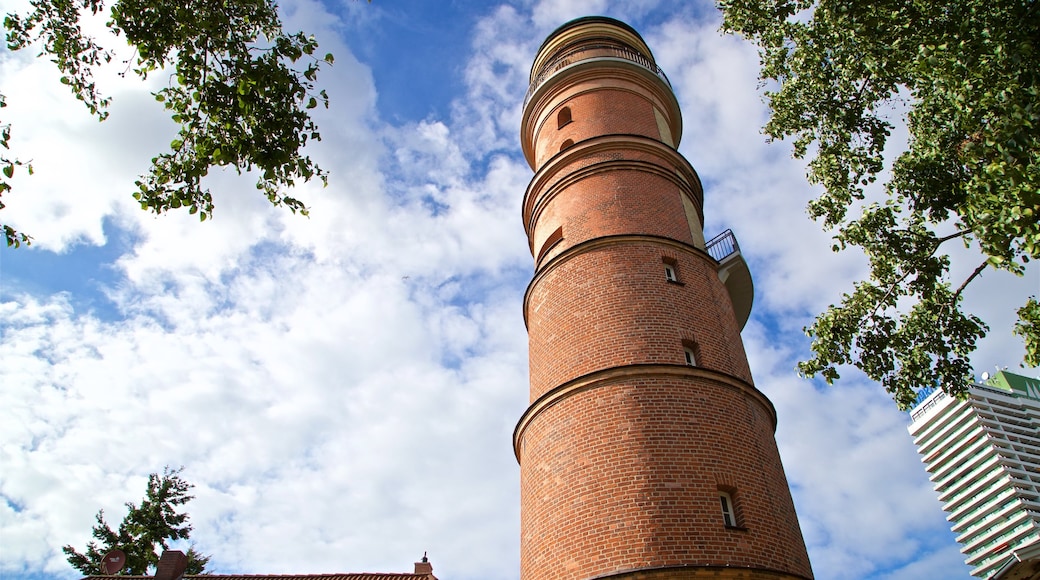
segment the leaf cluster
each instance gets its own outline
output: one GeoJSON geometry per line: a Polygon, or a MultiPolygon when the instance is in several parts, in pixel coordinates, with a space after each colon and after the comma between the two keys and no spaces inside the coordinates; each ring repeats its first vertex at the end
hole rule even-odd
{"type": "MultiPolygon", "coordinates": [[[[314,86],[321,66],[333,64],[332,54],[318,55],[316,39],[301,32],[285,33],[274,0],[117,0],[110,6],[107,26],[112,33],[125,39],[135,56],[125,61],[127,70],[143,79],[158,72],[168,73],[169,85],[154,94],[178,126],[178,134],[168,150],[152,158],[150,170],[137,181],[134,195],[143,209],[160,213],[183,207],[205,221],[214,211],[213,195],[202,181],[212,167],[231,167],[238,171],[257,171],[257,187],[272,203],[306,215],[305,204],[285,192],[296,183],[316,178],[327,184],[327,173],[301,151],[308,141],[322,138],[309,112],[320,105],[328,107],[328,95],[314,86]]],[[[106,9],[102,0],[33,0],[30,13],[6,15],[7,44],[13,51],[35,45],[58,66],[62,80],[99,120],[105,120],[110,100],[99,93],[93,78],[95,70],[115,56],[82,30],[81,21],[106,9]]]]}
{"type": "MultiPolygon", "coordinates": [[[[188,522],[188,514],[178,512],[178,508],[194,498],[188,493],[193,486],[180,477],[183,468],[173,470],[166,468],[162,474],[154,473],[149,476],[145,498],[139,507],[131,502],[127,503],[128,512],[116,531],[105,521],[103,511],[98,511],[92,533],[96,541],[90,541],[82,554],[68,544],[62,548],[71,566],[86,576],[103,575],[102,559],[110,550],[121,549],[126,555],[126,562],[119,574],[132,575],[145,575],[157,565],[161,552],[169,547],[169,542],[189,538],[192,527],[188,522]]],[[[202,574],[210,558],[201,554],[191,547],[188,552],[188,574],[202,574]]]]}
{"type": "MultiPolygon", "coordinates": [[[[3,174],[0,178],[0,197],[12,188],[7,180],[13,177],[16,167],[24,165],[30,174],[32,173],[32,166],[15,158],[9,158],[6,153],[9,149],[10,129],[10,124],[0,124],[0,146],[4,151],[0,153],[0,170],[3,174]]],[[[31,245],[31,237],[23,233],[17,231],[9,225],[3,224],[2,226],[5,242],[8,247],[18,247],[23,244],[31,245]]],[[[6,101],[4,96],[0,93],[0,108],[6,107],[6,101]]],[[[4,209],[5,205],[0,198],[0,210],[4,209]]]]}
{"type": "MultiPolygon", "coordinates": [[[[884,385],[903,409],[913,404],[918,389],[938,384],[952,395],[963,393],[972,374],[967,358],[988,328],[982,319],[961,310],[962,291],[987,269],[1002,269],[1021,275],[1027,262],[1040,258],[1040,53],[1040,3],[1023,0],[961,0],[955,3],[920,0],[880,0],[868,3],[845,0],[720,0],[725,30],[739,34],[759,45],[763,80],[776,88],[765,93],[773,114],[764,130],[771,139],[793,138],[795,157],[810,157],[808,180],[823,186],[824,192],[809,204],[808,213],[835,233],[835,252],[859,247],[870,260],[870,275],[805,329],[812,339],[812,358],[798,365],[803,375],[822,375],[829,383],[839,378],[837,366],[853,364],[884,385]],[[907,110],[908,148],[892,165],[883,203],[866,203],[865,188],[879,179],[885,167],[883,153],[893,127],[890,115],[901,106],[907,110]],[[955,240],[981,250],[985,260],[965,279],[951,283],[949,254],[944,245],[955,240]]],[[[1040,340],[1033,297],[1019,311],[1020,322],[1014,330],[1026,340],[1026,364],[1040,365],[1040,340]]]]}

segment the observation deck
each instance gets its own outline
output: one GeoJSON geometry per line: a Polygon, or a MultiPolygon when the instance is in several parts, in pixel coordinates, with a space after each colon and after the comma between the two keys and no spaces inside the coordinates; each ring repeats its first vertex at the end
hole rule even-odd
{"type": "Polygon", "coordinates": [[[739,329],[743,329],[750,315],[754,294],[753,283],[749,269],[740,251],[739,245],[735,236],[731,230],[727,229],[707,242],[705,248],[709,255],[718,262],[718,274],[730,296],[739,329]]]}
{"type": "Polygon", "coordinates": [[[636,64],[655,74],[671,89],[672,85],[662,69],[650,58],[629,46],[613,40],[604,38],[593,42],[572,47],[556,54],[539,68],[537,72],[532,71],[530,85],[524,100],[525,108],[532,97],[539,87],[554,74],[566,68],[581,63],[594,60],[607,61],[618,61],[636,64]]]}

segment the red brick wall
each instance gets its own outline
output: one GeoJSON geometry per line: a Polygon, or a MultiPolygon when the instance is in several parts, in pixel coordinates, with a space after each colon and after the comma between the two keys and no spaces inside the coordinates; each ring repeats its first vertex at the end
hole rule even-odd
{"type": "Polygon", "coordinates": [[[796,580],[804,577],[771,570],[731,568],[732,567],[699,567],[697,568],[672,568],[648,571],[640,571],[603,576],[596,580],[669,580],[696,580],[700,579],[733,580],[796,580]]]}
{"type": "Polygon", "coordinates": [[[729,578],[754,579],[811,578],[812,574],[774,438],[775,417],[771,404],[754,387],[729,296],[710,257],[695,246],[681,200],[686,195],[700,211],[702,196],[695,172],[669,145],[663,145],[654,112],[669,89],[655,77],[633,73],[631,65],[599,61],[575,67],[550,79],[525,113],[523,140],[532,136],[536,175],[525,196],[523,212],[533,254],[540,257],[523,306],[530,337],[531,407],[520,421],[514,442],[521,467],[521,579],[526,580],[729,578]],[[732,494],[740,528],[725,527],[718,492],[732,494]],[[570,106],[572,121],[558,129],[556,116],[561,106],[570,106]],[[684,346],[695,350],[697,367],[685,366],[684,346]],[[666,281],[664,263],[674,266],[679,281],[666,281]],[[564,153],[558,151],[565,141],[575,142],[564,153]]]}
{"type": "MultiPolygon", "coordinates": [[[[698,188],[692,186],[681,176],[685,173],[696,180],[693,169],[677,168],[671,155],[663,155],[664,151],[649,151],[623,147],[623,143],[616,139],[612,142],[594,141],[576,145],[573,154],[553,161],[537,178],[526,195],[525,218],[530,221],[535,256],[542,243],[559,227],[563,228],[564,243],[556,247],[556,253],[592,238],[627,233],[658,235],[689,243],[694,241],[680,196],[686,195],[699,209],[702,196],[698,188]]],[[[546,253],[538,266],[554,255],[546,253]]]]}
{"type": "Polygon", "coordinates": [[[633,92],[638,87],[630,86],[621,91],[597,81],[587,81],[576,86],[568,93],[574,96],[564,95],[546,115],[535,140],[536,159],[539,166],[560,151],[561,144],[568,139],[576,143],[591,137],[614,134],[633,134],[657,139],[661,138],[653,110],[653,104],[643,95],[633,92]],[[561,107],[570,107],[573,120],[562,128],[558,128],[557,115],[561,107]]]}
{"type": "Polygon", "coordinates": [[[708,377],[647,376],[642,378],[624,377],[574,393],[542,411],[527,426],[520,439],[522,518],[521,578],[544,580],[577,580],[634,568],[685,565],[756,567],[812,576],[773,435],[772,411],[749,393],[708,377]],[[718,498],[719,485],[734,489],[743,529],[725,528],[718,498]]]}
{"type": "MultiPolygon", "coordinates": [[[[546,266],[533,281],[525,301],[529,337],[529,358],[532,401],[549,390],[575,378],[597,370],[623,365],[658,363],[684,364],[683,339],[695,341],[698,348],[698,365],[732,375],[750,383],[751,377],[730,299],[709,256],[690,247],[640,237],[615,239],[587,248],[575,248],[574,253],[546,266]],[[674,258],[679,284],[666,281],[664,270],[663,257],[674,258]]],[[[570,232],[565,225],[563,244],[567,243],[570,232]]]]}

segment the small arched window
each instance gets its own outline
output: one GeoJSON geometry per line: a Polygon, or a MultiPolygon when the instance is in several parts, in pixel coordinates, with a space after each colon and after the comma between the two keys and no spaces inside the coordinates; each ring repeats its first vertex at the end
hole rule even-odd
{"type": "Polygon", "coordinates": [[[562,128],[566,125],[572,122],[572,115],[570,107],[563,107],[559,112],[557,117],[558,123],[558,129],[562,128]]]}
{"type": "Polygon", "coordinates": [[[561,144],[560,149],[561,152],[565,150],[574,145],[574,141],[570,139],[567,139],[561,144]]]}

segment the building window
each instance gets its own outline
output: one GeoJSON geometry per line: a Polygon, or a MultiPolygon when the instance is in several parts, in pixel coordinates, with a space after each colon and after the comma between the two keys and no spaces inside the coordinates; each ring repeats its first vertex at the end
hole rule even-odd
{"type": "Polygon", "coordinates": [[[558,114],[558,129],[562,129],[566,125],[572,122],[572,115],[570,107],[563,107],[558,114]]]}
{"type": "Polygon", "coordinates": [[[696,366],[696,356],[692,348],[686,347],[685,346],[684,351],[685,363],[690,366],[696,366]]]}
{"type": "Polygon", "coordinates": [[[546,240],[543,244],[536,258],[536,262],[540,262],[545,254],[547,252],[553,247],[562,241],[563,237],[562,232],[562,226],[556,229],[546,240]]]}
{"type": "Polygon", "coordinates": [[[662,259],[666,281],[668,282],[680,284],[678,274],[677,260],[671,256],[662,256],[662,259]]]}
{"type": "Polygon", "coordinates": [[[691,339],[683,339],[682,344],[685,364],[691,366],[697,366],[699,358],[700,360],[698,345],[691,339]]]}
{"type": "Polygon", "coordinates": [[[565,150],[574,145],[574,141],[570,139],[567,139],[561,144],[560,149],[561,152],[565,150]]]}
{"type": "Polygon", "coordinates": [[[723,520],[726,527],[738,527],[737,523],[735,507],[732,498],[729,493],[720,491],[719,495],[723,520]]]}

